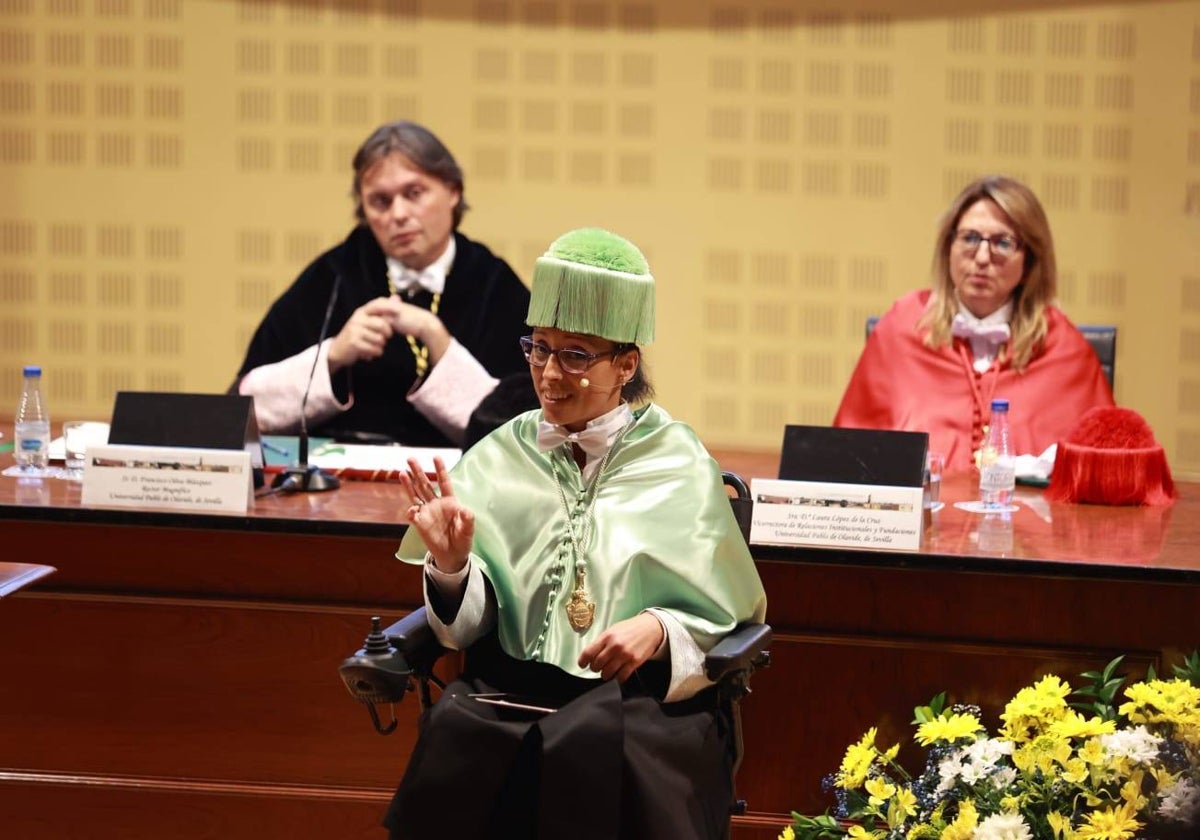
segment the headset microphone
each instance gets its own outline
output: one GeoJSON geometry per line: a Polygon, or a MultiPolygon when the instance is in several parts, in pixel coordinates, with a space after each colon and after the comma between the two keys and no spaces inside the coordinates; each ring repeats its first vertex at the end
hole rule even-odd
{"type": "Polygon", "coordinates": [[[594,386],[587,377],[581,377],[579,381],[579,385],[581,389],[588,389],[594,387],[599,390],[603,390],[609,392],[619,390],[624,387],[627,382],[626,380],[619,381],[612,386],[606,388],[605,386],[594,386]]]}

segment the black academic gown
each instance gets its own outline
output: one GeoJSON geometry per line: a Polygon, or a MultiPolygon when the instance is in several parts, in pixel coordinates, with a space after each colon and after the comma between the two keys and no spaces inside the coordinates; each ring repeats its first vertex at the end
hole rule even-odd
{"type": "Polygon", "coordinates": [[[669,677],[666,663],[648,662],[625,683],[576,678],[549,664],[512,659],[502,652],[493,634],[471,646],[463,676],[450,684],[422,721],[421,735],[384,821],[392,840],[425,840],[436,837],[484,837],[511,840],[660,840],[722,840],[729,837],[729,811],[732,801],[731,722],[718,706],[715,687],[682,702],[662,704],[669,677]],[[551,714],[530,713],[481,703],[469,695],[508,692],[559,710],[551,714]]]}
{"type": "MultiPolygon", "coordinates": [[[[252,369],[294,356],[317,342],[336,274],[342,277],[326,337],[336,336],[356,309],[374,298],[389,295],[386,259],[370,229],[361,224],[339,245],[316,258],[272,306],[254,334],[238,374],[238,381],[252,369]]],[[[438,313],[449,332],[494,376],[502,379],[522,374],[528,380],[528,367],[517,340],[529,332],[525,325],[530,294],[506,262],[484,246],[456,232],[456,257],[447,278],[438,313]]],[[[354,432],[378,433],[410,446],[447,446],[454,445],[405,399],[416,378],[415,360],[408,343],[399,336],[388,343],[381,358],[358,363],[333,377],[334,392],[343,403],[353,393],[354,405],[309,432],[316,435],[348,436],[354,432]]],[[[410,301],[429,309],[433,295],[423,291],[410,301]]],[[[522,401],[523,405],[533,399],[531,386],[522,401]]]]}

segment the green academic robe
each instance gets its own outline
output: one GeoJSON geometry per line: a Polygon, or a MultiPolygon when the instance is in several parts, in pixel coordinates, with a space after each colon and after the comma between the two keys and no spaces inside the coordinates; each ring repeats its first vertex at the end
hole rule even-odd
{"type": "MultiPolygon", "coordinates": [[[[535,442],[541,410],[522,414],[468,450],[452,472],[455,495],[477,515],[472,556],[495,591],[499,644],[513,658],[551,664],[574,676],[597,679],[599,675],[577,665],[581,652],[607,628],[650,607],[670,613],[705,651],[742,622],[763,620],[766,598],[746,544],[733,517],[717,465],[688,425],[673,420],[664,410],[652,404],[636,414],[633,423],[614,446],[600,474],[587,487],[566,446],[540,453],[535,442]],[[565,610],[576,586],[576,565],[567,517],[572,517],[577,541],[584,555],[585,587],[596,609],[588,630],[574,630],[565,610]]],[[[416,529],[409,529],[396,556],[410,562],[423,562],[426,549],[416,529]]]]}

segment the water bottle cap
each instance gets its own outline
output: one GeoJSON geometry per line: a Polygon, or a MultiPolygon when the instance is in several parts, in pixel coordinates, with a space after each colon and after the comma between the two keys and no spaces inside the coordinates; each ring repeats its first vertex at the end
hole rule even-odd
{"type": "Polygon", "coordinates": [[[991,403],[991,409],[994,411],[1009,411],[1009,401],[1006,399],[993,399],[991,403]]]}
{"type": "Polygon", "coordinates": [[[40,366],[32,365],[28,365],[23,368],[23,376],[28,377],[34,376],[35,377],[40,377],[42,373],[42,370],[40,366]]]}

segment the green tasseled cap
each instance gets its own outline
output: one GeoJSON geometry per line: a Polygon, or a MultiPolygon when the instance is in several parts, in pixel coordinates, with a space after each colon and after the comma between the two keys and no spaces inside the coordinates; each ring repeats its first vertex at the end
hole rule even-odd
{"type": "Polygon", "coordinates": [[[561,235],[535,264],[527,323],[535,327],[551,327],[571,332],[597,336],[619,343],[650,344],[654,336],[655,308],[654,280],[645,257],[634,244],[615,234],[596,228],[584,228],[561,235]]]}

